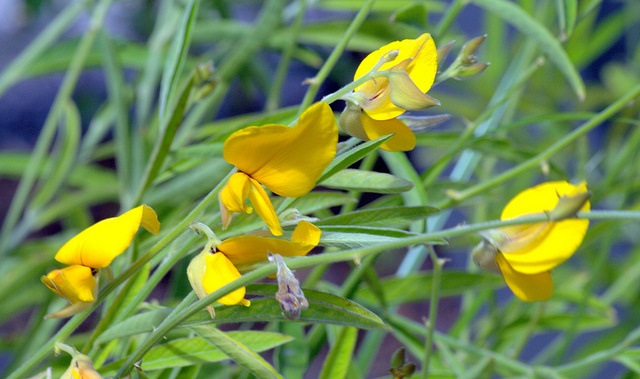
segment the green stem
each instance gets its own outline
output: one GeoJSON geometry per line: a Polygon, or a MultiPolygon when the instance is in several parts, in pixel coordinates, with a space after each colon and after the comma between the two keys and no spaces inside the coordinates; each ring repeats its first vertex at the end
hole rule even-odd
{"type": "MultiPolygon", "coordinates": [[[[298,117],[306,108],[310,106],[319,90],[321,85],[328,76],[342,54],[351,38],[359,28],[364,21],[375,1],[376,0],[368,0],[361,8],[346,31],[343,36],[329,56],[320,70],[315,77],[309,80],[310,85],[300,106],[298,113],[298,117]]],[[[323,98],[322,101],[328,101],[323,98]]]]}
{"type": "Polygon", "coordinates": [[[428,322],[423,361],[423,367],[421,373],[421,379],[427,379],[429,376],[429,368],[433,345],[434,334],[438,308],[439,301],[442,270],[446,260],[438,258],[433,248],[429,246],[429,254],[433,264],[432,290],[431,293],[430,306],[428,322]]]}
{"type": "Polygon", "coordinates": [[[270,87],[265,107],[266,111],[273,111],[279,108],[280,104],[282,89],[289,69],[292,56],[297,44],[297,37],[300,33],[302,23],[307,7],[307,0],[301,0],[297,2],[298,4],[299,8],[294,21],[290,29],[289,37],[283,49],[282,55],[273,81],[270,87]]]}
{"type": "Polygon", "coordinates": [[[444,35],[463,8],[470,0],[454,0],[448,8],[446,12],[441,19],[436,29],[434,38],[440,38],[444,35]]]}
{"type": "Polygon", "coordinates": [[[640,94],[640,84],[628,92],[615,102],[573,131],[537,155],[515,167],[500,174],[484,182],[463,191],[456,192],[454,197],[446,200],[435,206],[441,209],[450,207],[454,204],[482,193],[501,184],[506,181],[519,175],[541,164],[569,145],[578,138],[612,117],[632,100],[640,94]]]}

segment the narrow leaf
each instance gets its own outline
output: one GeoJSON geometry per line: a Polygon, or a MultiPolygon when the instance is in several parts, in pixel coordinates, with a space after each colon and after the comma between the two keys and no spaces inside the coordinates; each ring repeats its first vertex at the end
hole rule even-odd
{"type": "Polygon", "coordinates": [[[326,169],[322,176],[318,180],[319,184],[336,173],[350,166],[354,163],[358,161],[371,152],[376,150],[378,146],[390,139],[393,135],[388,135],[372,141],[368,141],[357,146],[344,153],[338,155],[326,169]]]}
{"type": "Polygon", "coordinates": [[[413,188],[413,183],[404,179],[399,178],[390,174],[367,171],[352,169],[345,169],[336,173],[332,176],[320,183],[320,185],[330,188],[357,191],[361,192],[384,193],[398,193],[405,192],[413,188]]]}
{"type": "Polygon", "coordinates": [[[322,368],[319,378],[322,379],[342,379],[346,377],[353,354],[357,338],[357,329],[350,327],[343,327],[335,343],[331,348],[322,368]]]}
{"type": "Polygon", "coordinates": [[[578,98],[582,101],[585,97],[585,86],[578,72],[557,39],[542,25],[516,4],[507,0],[472,0],[478,5],[495,14],[506,22],[510,23],[528,37],[536,41],[541,49],[565,76],[568,81],[573,88],[578,98]]]}
{"type": "Polygon", "coordinates": [[[416,220],[425,218],[432,214],[436,213],[438,209],[428,206],[419,206],[415,207],[393,207],[359,210],[322,219],[314,223],[317,225],[360,225],[383,226],[393,225],[399,227],[416,220]]]}
{"type": "MultiPolygon", "coordinates": [[[[229,358],[227,355],[200,337],[176,339],[154,347],[146,353],[140,367],[146,371],[150,371],[170,368],[190,366],[203,363],[218,362],[229,358]]],[[[257,352],[265,351],[290,341],[291,337],[277,333],[257,331],[229,331],[228,336],[257,352]]],[[[100,371],[105,375],[113,375],[123,365],[124,359],[106,365],[100,371]]]]}
{"type": "Polygon", "coordinates": [[[167,117],[167,108],[171,102],[170,96],[174,93],[185,62],[188,55],[188,51],[190,44],[192,31],[195,23],[199,1],[197,0],[189,0],[184,11],[184,17],[170,50],[162,77],[160,93],[159,111],[160,119],[163,120],[167,117]]]}
{"type": "Polygon", "coordinates": [[[282,376],[263,358],[246,345],[214,326],[199,325],[195,325],[190,328],[212,345],[222,351],[234,361],[251,372],[259,378],[282,378],[282,376]]]}

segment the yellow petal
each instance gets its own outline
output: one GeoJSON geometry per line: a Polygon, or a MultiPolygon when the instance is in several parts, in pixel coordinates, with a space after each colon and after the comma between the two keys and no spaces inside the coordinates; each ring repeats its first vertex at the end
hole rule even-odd
{"type": "Polygon", "coordinates": [[[369,139],[372,140],[391,134],[395,135],[380,146],[383,150],[392,151],[410,151],[416,146],[416,137],[409,127],[408,127],[401,121],[396,118],[381,121],[372,119],[365,113],[361,113],[361,121],[364,129],[369,139]]]}
{"type": "MultiPolygon", "coordinates": [[[[190,262],[187,268],[187,276],[194,292],[200,299],[204,298],[207,294],[204,288],[203,280],[206,270],[206,259],[207,255],[211,255],[211,251],[205,250],[193,258],[190,262]]],[[[215,318],[215,312],[212,305],[207,306],[207,310],[210,314],[212,319],[215,318]]]]}
{"type": "Polygon", "coordinates": [[[222,225],[224,229],[230,224],[233,212],[252,213],[253,209],[249,206],[245,205],[245,199],[249,196],[250,179],[248,175],[242,172],[237,172],[230,177],[227,183],[219,193],[219,200],[222,218],[222,225]]]}
{"type": "MultiPolygon", "coordinates": [[[[582,242],[588,227],[589,221],[585,219],[568,219],[558,222],[549,222],[544,232],[538,234],[532,241],[521,248],[504,254],[505,258],[514,269],[523,274],[536,274],[548,271],[565,261],[575,252],[582,242]]],[[[560,196],[573,195],[578,192],[586,192],[586,183],[575,186],[563,181],[544,183],[521,192],[512,199],[503,210],[501,218],[503,220],[519,217],[530,214],[537,214],[554,209],[560,196]]],[[[590,205],[587,201],[580,210],[585,211],[590,209],[590,205]]],[[[532,230],[537,228],[533,225],[532,230]]]]}
{"type": "Polygon", "coordinates": [[[335,156],[338,134],[335,118],[331,109],[326,103],[320,102],[313,105],[302,114],[297,125],[293,127],[272,124],[260,127],[249,127],[234,133],[226,140],[223,150],[224,159],[280,196],[299,197],[309,192],[313,187],[325,168],[335,156]]]}
{"type": "Polygon", "coordinates": [[[521,300],[530,302],[546,300],[553,294],[553,284],[549,271],[536,274],[527,275],[516,271],[512,268],[502,254],[496,254],[496,260],[499,266],[503,276],[507,284],[513,293],[521,300]]]}
{"type": "Polygon", "coordinates": [[[250,201],[256,212],[266,224],[272,234],[276,236],[282,235],[283,231],[279,220],[272,203],[267,193],[257,181],[250,178],[249,195],[250,201]]]}
{"type": "MultiPolygon", "coordinates": [[[[206,254],[206,268],[203,277],[203,287],[207,294],[209,294],[232,282],[241,277],[237,269],[223,253],[206,254]]],[[[245,288],[241,287],[222,297],[218,300],[221,304],[230,305],[240,304],[248,306],[250,304],[248,300],[244,299],[245,292],[245,288]]]]}
{"type": "Polygon", "coordinates": [[[283,256],[304,256],[314,248],[319,242],[321,234],[321,230],[311,223],[304,221],[300,221],[293,232],[291,241],[280,239],[251,235],[240,236],[227,239],[217,246],[217,250],[226,255],[230,261],[237,265],[240,265],[262,261],[266,261],[268,256],[268,252],[279,254],[283,256]]]}
{"type": "Polygon", "coordinates": [[[158,232],[160,225],[153,209],[145,205],[141,205],[119,216],[103,220],[89,227],[71,239],[57,252],[55,259],[64,264],[73,265],[77,264],[93,268],[103,268],[108,266],[114,258],[126,250],[140,226],[142,226],[154,234],[158,232]]]}
{"type": "Polygon", "coordinates": [[[41,281],[51,290],[59,296],[68,301],[69,305],[61,310],[45,316],[47,318],[64,318],[69,317],[86,309],[92,305],[98,293],[98,278],[91,268],[79,265],[73,265],[61,269],[53,270],[45,276],[41,276],[41,281]]]}
{"type": "MultiPolygon", "coordinates": [[[[354,81],[368,73],[384,55],[397,49],[398,54],[395,59],[380,66],[379,71],[393,69],[404,70],[422,93],[427,92],[433,84],[437,70],[437,51],[434,42],[429,33],[425,33],[416,39],[410,39],[392,42],[369,54],[360,64],[354,76],[354,81]]],[[[364,91],[368,94],[374,94],[375,99],[381,96],[386,100],[374,111],[369,111],[370,117],[379,120],[394,118],[403,113],[405,110],[392,104],[388,96],[389,84],[378,77],[375,81],[370,81],[356,88],[355,91],[364,91]]]]}

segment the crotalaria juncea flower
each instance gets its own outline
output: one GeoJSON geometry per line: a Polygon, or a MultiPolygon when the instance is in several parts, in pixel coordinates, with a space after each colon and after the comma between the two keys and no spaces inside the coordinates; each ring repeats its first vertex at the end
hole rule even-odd
{"type": "Polygon", "coordinates": [[[507,220],[520,217],[546,213],[550,221],[507,227],[483,232],[484,241],[474,250],[473,258],[479,266],[501,273],[512,292],[519,298],[525,301],[536,301],[549,299],[553,291],[553,283],[549,271],[573,255],[582,242],[590,220],[571,218],[576,211],[588,211],[590,207],[586,182],[575,185],[562,181],[544,183],[520,192],[504,207],[500,220],[507,220]]]}
{"type": "Polygon", "coordinates": [[[126,250],[140,226],[154,234],[159,232],[160,225],[155,212],[152,208],[146,205],[141,205],[126,212],[119,216],[105,219],[89,227],[68,241],[55,255],[55,259],[62,263],[69,265],[77,264],[96,269],[106,267],[111,264],[114,258],[126,250]]]}
{"type": "MultiPolygon", "coordinates": [[[[247,235],[229,238],[223,241],[214,247],[207,247],[191,261],[187,270],[188,276],[195,293],[201,298],[237,279],[241,276],[240,271],[262,261],[267,261],[269,252],[277,253],[283,256],[304,256],[314,248],[320,242],[321,230],[314,225],[306,221],[300,221],[293,232],[291,240],[280,239],[255,235],[247,235]]],[[[218,300],[221,304],[228,305],[239,304],[249,306],[251,302],[244,298],[246,288],[242,287],[224,296],[218,300]]],[[[208,307],[209,312],[214,316],[213,309],[208,307]]]]}
{"type": "Polygon", "coordinates": [[[141,205],[119,216],[103,220],[89,227],[72,238],[62,246],[55,256],[56,260],[69,266],[62,269],[53,270],[45,276],[41,276],[41,281],[55,293],[69,302],[69,306],[58,312],[46,316],[49,317],[68,317],[89,307],[95,300],[98,288],[99,269],[109,266],[115,257],[123,253],[130,244],[140,225],[155,235],[159,232],[160,224],[154,210],[146,205],[141,205]]]}
{"type": "Polygon", "coordinates": [[[396,119],[407,110],[420,110],[436,105],[440,105],[438,101],[425,94],[433,84],[437,70],[437,51],[431,35],[426,33],[417,38],[392,42],[369,54],[360,64],[354,76],[354,81],[373,71],[374,78],[355,88],[354,92],[341,97],[348,102],[340,122],[341,128],[354,137],[366,140],[370,140],[393,133],[394,137],[380,147],[390,151],[408,151],[415,147],[416,140],[412,131],[400,120],[396,119]]]}
{"type": "Polygon", "coordinates": [[[262,185],[277,195],[288,197],[297,197],[307,194],[315,185],[322,172],[335,157],[338,135],[338,130],[332,110],[326,103],[320,102],[313,105],[304,112],[295,126],[291,127],[274,124],[262,126],[252,126],[233,133],[225,142],[223,149],[223,156],[226,161],[236,166],[238,172],[233,174],[219,195],[222,217],[223,227],[227,227],[231,221],[231,217],[234,212],[250,213],[254,210],[265,222],[273,235],[282,235],[282,229],[276,213],[269,197],[262,185]],[[244,203],[248,197],[251,206],[244,203]]]}

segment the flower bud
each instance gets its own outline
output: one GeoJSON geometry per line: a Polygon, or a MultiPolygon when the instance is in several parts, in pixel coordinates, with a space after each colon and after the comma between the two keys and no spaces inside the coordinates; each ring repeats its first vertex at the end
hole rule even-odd
{"type": "Polygon", "coordinates": [[[369,140],[368,136],[367,136],[361,121],[361,115],[362,109],[357,105],[350,101],[345,101],[346,105],[338,120],[338,124],[341,130],[347,134],[353,137],[357,138],[361,140],[369,140]]]}
{"type": "Polygon", "coordinates": [[[268,258],[271,261],[276,263],[277,267],[277,279],[279,288],[275,296],[276,299],[280,304],[283,316],[292,320],[299,318],[301,311],[308,308],[309,305],[300,286],[298,281],[294,275],[284,262],[281,255],[269,253],[268,258]]]}

